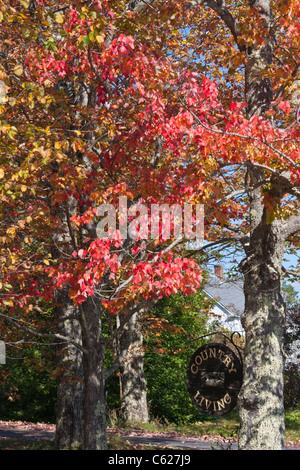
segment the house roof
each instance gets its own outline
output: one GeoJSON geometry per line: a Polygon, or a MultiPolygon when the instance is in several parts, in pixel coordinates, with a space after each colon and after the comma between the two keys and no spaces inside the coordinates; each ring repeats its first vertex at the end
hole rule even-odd
{"type": "Polygon", "coordinates": [[[222,310],[229,316],[232,318],[240,318],[244,310],[245,302],[244,297],[243,286],[243,282],[239,280],[232,280],[223,278],[210,274],[207,284],[204,287],[204,291],[207,295],[209,297],[215,300],[218,307],[222,310]]]}

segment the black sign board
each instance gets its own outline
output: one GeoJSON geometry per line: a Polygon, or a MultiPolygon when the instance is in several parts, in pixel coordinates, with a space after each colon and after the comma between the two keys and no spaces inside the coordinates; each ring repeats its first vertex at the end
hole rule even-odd
{"type": "Polygon", "coordinates": [[[201,347],[195,351],[188,366],[187,377],[188,390],[192,401],[195,406],[200,409],[202,413],[217,417],[225,414],[231,411],[236,405],[237,399],[242,383],[242,366],[241,362],[231,348],[222,344],[212,343],[201,347]]]}

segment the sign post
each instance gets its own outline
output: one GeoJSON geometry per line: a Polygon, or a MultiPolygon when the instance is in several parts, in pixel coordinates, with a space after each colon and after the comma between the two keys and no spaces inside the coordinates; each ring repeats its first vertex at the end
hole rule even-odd
{"type": "Polygon", "coordinates": [[[211,416],[218,417],[228,413],[236,406],[238,396],[242,383],[242,364],[240,360],[231,348],[223,344],[211,343],[197,349],[193,355],[190,361],[187,372],[187,381],[188,389],[192,402],[203,413],[211,416]]]}

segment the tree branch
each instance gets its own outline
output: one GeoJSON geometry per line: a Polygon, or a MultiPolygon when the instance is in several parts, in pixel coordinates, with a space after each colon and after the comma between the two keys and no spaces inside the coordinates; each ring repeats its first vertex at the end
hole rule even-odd
{"type": "Polygon", "coordinates": [[[197,121],[204,129],[214,133],[231,136],[259,142],[269,148],[283,158],[283,159],[287,160],[290,164],[296,168],[298,168],[298,164],[294,161],[287,155],[274,147],[269,143],[265,140],[261,140],[261,141],[256,137],[249,135],[245,135],[233,132],[229,132],[211,128],[202,122],[200,118],[179,98],[180,103],[188,110],[197,121]]]}
{"type": "MultiPolygon", "coordinates": [[[[119,325],[110,339],[110,342],[114,341],[120,337],[124,330],[125,325],[128,324],[129,320],[132,318],[135,313],[139,314],[146,310],[149,310],[154,304],[157,301],[152,299],[150,300],[145,300],[137,305],[135,305],[130,309],[128,310],[126,315],[122,317],[119,325]]],[[[129,349],[124,349],[119,355],[113,364],[105,371],[104,376],[106,380],[110,375],[111,375],[119,368],[127,353],[129,349]]]]}
{"type": "Polygon", "coordinates": [[[33,336],[58,340],[71,344],[82,351],[82,352],[87,353],[87,352],[81,345],[76,342],[71,340],[67,337],[60,335],[61,334],[42,333],[22,324],[17,323],[22,320],[20,320],[14,319],[0,312],[0,317],[7,321],[17,328],[33,336]]]}
{"type": "Polygon", "coordinates": [[[300,211],[298,214],[290,217],[283,225],[284,229],[283,228],[285,235],[285,239],[286,239],[290,236],[300,231],[300,211]]]}
{"type": "Polygon", "coordinates": [[[226,6],[224,0],[195,0],[197,1],[192,1],[186,4],[185,8],[187,9],[193,6],[197,5],[201,5],[206,6],[218,14],[230,31],[238,47],[241,52],[246,50],[245,45],[239,44],[238,40],[240,33],[238,25],[235,19],[230,12],[226,6]]]}

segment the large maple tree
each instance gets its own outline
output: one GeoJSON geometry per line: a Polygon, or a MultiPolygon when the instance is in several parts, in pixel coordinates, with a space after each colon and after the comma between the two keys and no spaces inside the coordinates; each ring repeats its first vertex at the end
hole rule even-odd
{"type": "Polygon", "coordinates": [[[240,448],[284,448],[283,380],[283,342],[284,304],[280,291],[282,261],[288,240],[297,247],[299,172],[299,130],[294,86],[298,71],[299,2],[264,1],[228,2],[211,0],[183,2],[135,1],[65,1],[62,6],[53,0],[12,1],[0,4],[1,36],[1,80],[8,86],[6,102],[1,105],[1,218],[2,307],[8,309],[1,317],[31,333],[41,334],[35,312],[42,316],[44,302],[56,300],[59,331],[53,329],[52,338],[68,342],[83,354],[84,384],[83,391],[84,449],[106,449],[104,388],[106,375],[117,369],[121,356],[108,370],[104,371],[106,347],[113,343],[132,316],[148,308],[156,299],[180,290],[187,294],[201,286],[201,270],[192,257],[182,257],[180,247],[185,239],[164,239],[162,232],[155,241],[146,237],[102,239],[97,236],[98,208],[102,203],[118,207],[119,196],[126,196],[132,209],[136,203],[182,204],[191,202],[204,204],[207,248],[225,244],[240,244],[246,255],[241,267],[245,283],[245,312],[243,318],[246,335],[244,379],[239,406],[241,421],[240,448]],[[76,334],[69,330],[70,320],[81,326],[76,334]],[[111,325],[108,340],[106,325],[111,325]]]}

